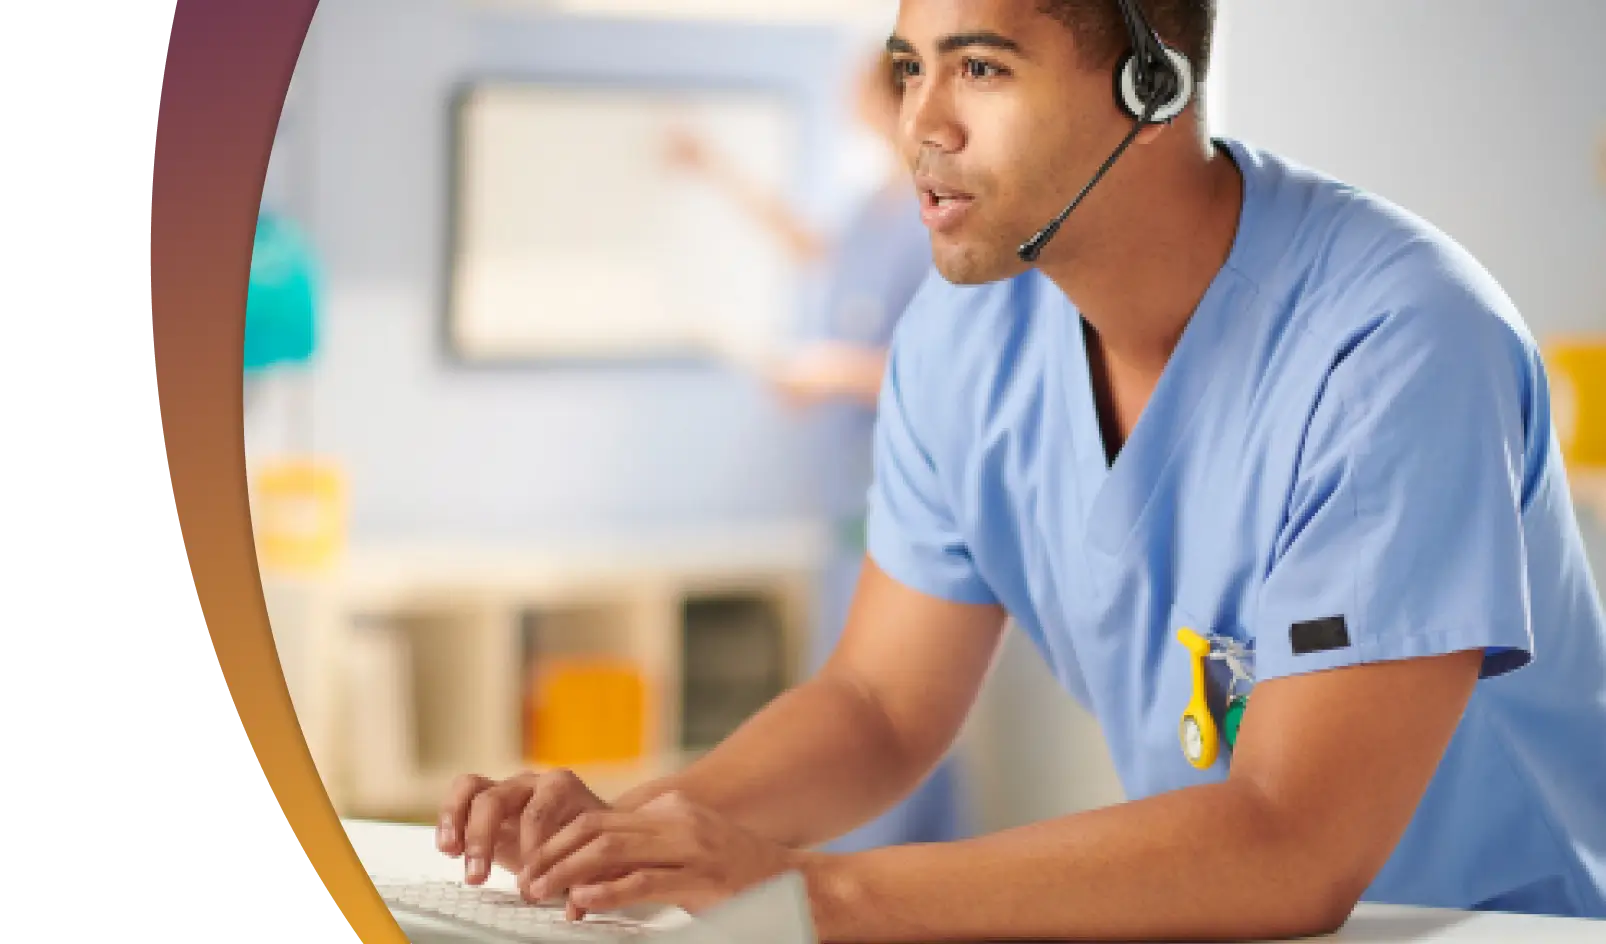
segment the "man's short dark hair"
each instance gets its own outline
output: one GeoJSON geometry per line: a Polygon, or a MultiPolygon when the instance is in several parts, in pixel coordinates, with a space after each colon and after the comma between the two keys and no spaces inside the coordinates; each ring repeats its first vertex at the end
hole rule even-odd
{"type": "MultiPolygon", "coordinates": [[[[1096,67],[1113,67],[1118,57],[1128,51],[1130,44],[1124,20],[1115,0],[1039,0],[1039,9],[1071,29],[1079,47],[1089,65],[1096,67]]],[[[1161,39],[1189,58],[1193,65],[1196,81],[1202,83],[1208,73],[1217,5],[1216,0],[1138,0],[1139,7],[1153,29],[1161,39]]]]}

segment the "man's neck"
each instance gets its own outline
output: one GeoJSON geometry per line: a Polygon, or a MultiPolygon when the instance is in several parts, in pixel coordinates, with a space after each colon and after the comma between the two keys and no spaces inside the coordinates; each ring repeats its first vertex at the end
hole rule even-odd
{"type": "Polygon", "coordinates": [[[1073,258],[1062,262],[1045,261],[1040,268],[1078,308],[1093,330],[1112,369],[1157,381],[1199,303],[1228,258],[1236,236],[1242,204],[1243,180],[1231,157],[1210,147],[1205,156],[1148,185],[1124,214],[1129,223],[1083,239],[1073,258]]]}

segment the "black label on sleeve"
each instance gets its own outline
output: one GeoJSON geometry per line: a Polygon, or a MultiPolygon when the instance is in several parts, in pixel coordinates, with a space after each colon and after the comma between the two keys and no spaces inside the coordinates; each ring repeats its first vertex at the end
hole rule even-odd
{"type": "Polygon", "coordinates": [[[1345,648],[1351,644],[1345,619],[1340,615],[1323,619],[1298,623],[1292,626],[1290,634],[1291,645],[1294,655],[1305,655],[1345,648]]]}

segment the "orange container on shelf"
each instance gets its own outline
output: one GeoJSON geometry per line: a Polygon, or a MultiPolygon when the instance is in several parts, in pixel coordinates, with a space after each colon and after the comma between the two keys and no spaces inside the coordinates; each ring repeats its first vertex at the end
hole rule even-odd
{"type": "Polygon", "coordinates": [[[1543,346],[1543,354],[1552,392],[1553,415],[1564,460],[1571,467],[1606,468],[1606,335],[1596,336],[1555,337],[1543,346]]]}
{"type": "Polygon", "coordinates": [[[527,757],[530,762],[545,767],[569,767],[586,764],[635,762],[645,759],[648,712],[645,677],[639,668],[628,660],[603,657],[567,657],[540,661],[534,669],[530,694],[527,757]]]}

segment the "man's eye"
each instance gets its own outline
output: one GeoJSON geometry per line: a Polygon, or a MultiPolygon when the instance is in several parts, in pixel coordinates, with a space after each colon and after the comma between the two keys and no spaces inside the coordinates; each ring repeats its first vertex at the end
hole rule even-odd
{"type": "Polygon", "coordinates": [[[1003,74],[1003,70],[995,64],[975,59],[967,59],[964,64],[967,76],[974,79],[982,79],[993,78],[1003,74]]]}
{"type": "Polygon", "coordinates": [[[916,60],[905,59],[894,62],[893,71],[895,80],[901,84],[909,79],[917,77],[920,73],[920,65],[916,60]]]}

